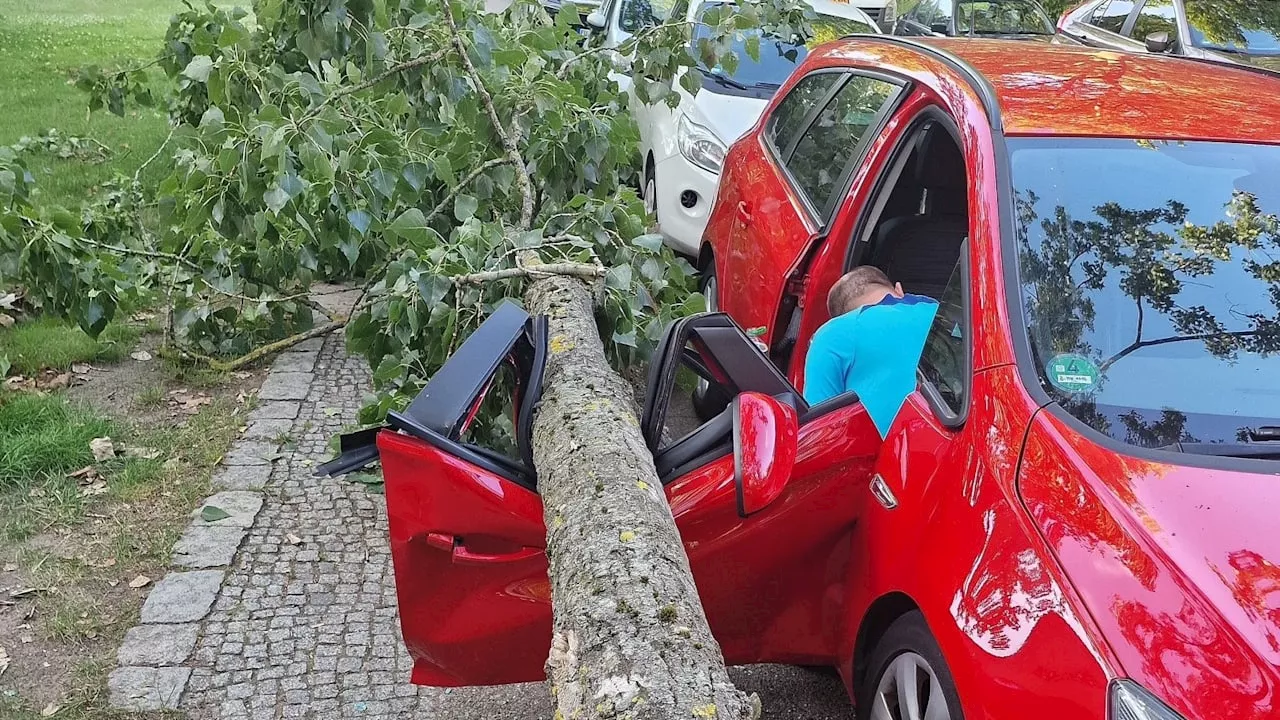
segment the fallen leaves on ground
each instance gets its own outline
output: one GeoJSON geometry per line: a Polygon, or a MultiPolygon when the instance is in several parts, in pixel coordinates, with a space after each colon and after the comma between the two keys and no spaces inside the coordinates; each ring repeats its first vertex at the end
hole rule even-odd
{"type": "Polygon", "coordinates": [[[11,661],[4,647],[0,645],[0,676],[3,676],[9,667],[11,661]]]}
{"type": "Polygon", "coordinates": [[[90,449],[95,460],[101,462],[113,458],[115,454],[114,444],[108,435],[103,437],[95,438],[90,441],[90,449]]]}
{"type": "Polygon", "coordinates": [[[151,579],[144,575],[138,575],[128,583],[130,588],[137,589],[144,587],[151,583],[151,579]]]}
{"type": "Polygon", "coordinates": [[[209,523],[216,522],[230,517],[230,514],[218,506],[206,505],[201,509],[200,516],[202,520],[209,523]]]}
{"type": "Polygon", "coordinates": [[[152,359],[152,355],[147,350],[139,350],[130,354],[130,357],[135,360],[141,362],[147,362],[152,359]]]}
{"type": "Polygon", "coordinates": [[[161,454],[159,450],[154,448],[131,446],[124,446],[124,455],[127,457],[134,457],[144,459],[155,459],[161,454]]]}
{"type": "Polygon", "coordinates": [[[185,389],[180,389],[169,392],[170,406],[185,414],[192,415],[198,413],[201,407],[213,402],[213,398],[206,394],[202,393],[194,393],[185,389]]]}
{"type": "Polygon", "coordinates": [[[292,545],[298,545],[304,543],[303,539],[298,536],[291,533],[286,535],[286,540],[292,545]]]}
{"type": "Polygon", "coordinates": [[[54,702],[51,703],[41,710],[41,717],[51,717],[57,714],[61,710],[61,706],[54,702]]]}
{"type": "Polygon", "coordinates": [[[3,568],[5,572],[12,572],[18,570],[18,565],[13,563],[6,563],[3,568]]]}
{"type": "Polygon", "coordinates": [[[83,375],[88,373],[95,369],[92,365],[85,363],[77,363],[72,365],[72,372],[78,375],[83,375]]]}
{"type": "Polygon", "coordinates": [[[4,380],[4,387],[9,390],[40,393],[70,387],[73,383],[73,378],[70,372],[59,372],[55,370],[46,370],[35,376],[31,377],[20,375],[14,375],[4,380]]]}

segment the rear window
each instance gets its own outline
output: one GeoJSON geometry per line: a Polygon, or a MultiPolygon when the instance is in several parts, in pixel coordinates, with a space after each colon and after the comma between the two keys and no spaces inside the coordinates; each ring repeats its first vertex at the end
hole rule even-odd
{"type": "Polygon", "coordinates": [[[766,130],[766,137],[779,152],[786,152],[801,130],[806,116],[811,110],[825,99],[835,83],[843,77],[844,73],[832,72],[821,72],[811,74],[801,79],[778,105],[774,111],[766,130]]]}
{"type": "Polygon", "coordinates": [[[1131,445],[1171,449],[1184,444],[1219,448],[1280,439],[1280,183],[1280,147],[1208,142],[1010,138],[1023,318],[1042,386],[1063,408],[1096,431],[1131,445]]]}
{"type": "Polygon", "coordinates": [[[882,80],[855,75],[850,78],[804,131],[791,155],[785,159],[785,163],[799,191],[807,197],[813,210],[824,218],[848,162],[855,156],[862,141],[874,124],[879,111],[897,92],[898,86],[882,80]]]}

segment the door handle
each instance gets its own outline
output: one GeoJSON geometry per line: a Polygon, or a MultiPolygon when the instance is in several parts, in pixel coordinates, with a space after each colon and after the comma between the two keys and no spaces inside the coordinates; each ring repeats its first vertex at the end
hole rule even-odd
{"type": "Polygon", "coordinates": [[[737,205],[737,213],[740,219],[744,221],[751,221],[752,217],[752,212],[751,205],[745,201],[739,201],[737,205]]]}
{"type": "Polygon", "coordinates": [[[451,553],[453,562],[460,564],[482,564],[514,562],[533,557],[544,552],[542,548],[524,547],[505,553],[478,553],[470,550],[465,546],[465,541],[448,534],[438,533],[427,533],[426,542],[432,546],[451,553]]]}

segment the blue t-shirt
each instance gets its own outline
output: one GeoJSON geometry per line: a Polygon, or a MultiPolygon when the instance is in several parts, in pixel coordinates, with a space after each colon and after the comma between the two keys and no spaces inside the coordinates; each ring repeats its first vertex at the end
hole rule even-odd
{"type": "Polygon", "coordinates": [[[865,306],[829,320],[815,334],[807,354],[804,381],[804,398],[811,406],[848,391],[856,392],[880,434],[884,437],[907,396],[916,389],[916,372],[926,339],[938,307],[935,301],[926,297],[908,294],[901,298],[888,295],[876,305],[865,306]]]}

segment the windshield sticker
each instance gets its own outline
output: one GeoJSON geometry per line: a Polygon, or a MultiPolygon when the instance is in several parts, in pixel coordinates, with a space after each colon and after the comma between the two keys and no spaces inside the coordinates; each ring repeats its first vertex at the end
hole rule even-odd
{"type": "Polygon", "coordinates": [[[1047,367],[1048,378],[1051,385],[1062,391],[1070,393],[1085,393],[1093,391],[1097,387],[1099,378],[1099,371],[1093,361],[1083,355],[1075,354],[1060,354],[1051,359],[1047,367]]]}

